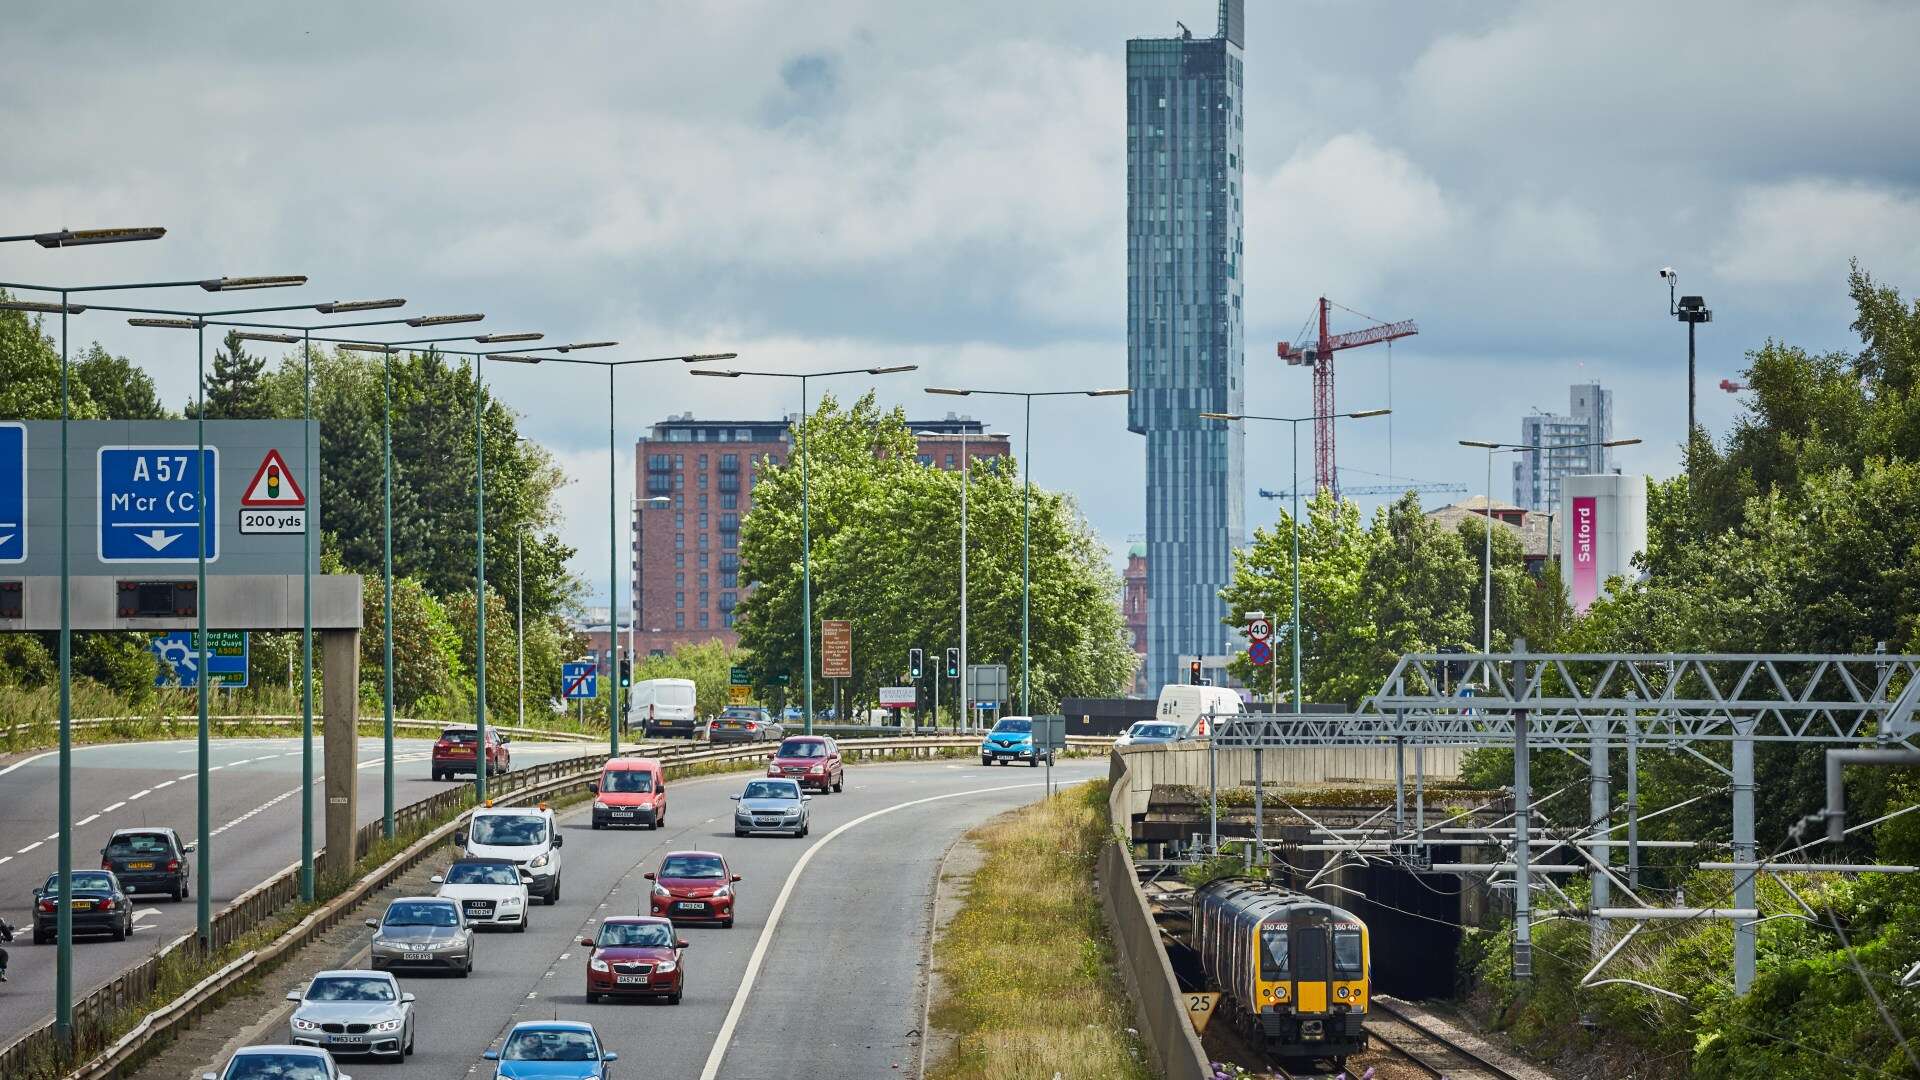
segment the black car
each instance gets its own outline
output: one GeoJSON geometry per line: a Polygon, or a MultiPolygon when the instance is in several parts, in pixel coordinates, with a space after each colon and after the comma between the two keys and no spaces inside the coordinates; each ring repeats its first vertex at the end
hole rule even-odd
{"type": "MultiPolygon", "coordinates": [[[[88,932],[109,934],[115,940],[124,940],[133,934],[132,901],[122,889],[115,875],[110,871],[80,870],[71,874],[72,924],[74,935],[88,932]]],[[[34,890],[34,915],[33,938],[35,944],[45,944],[56,939],[59,883],[57,874],[50,877],[43,887],[34,890]]]]}
{"type": "Polygon", "coordinates": [[[173,829],[161,827],[117,829],[101,851],[102,869],[113,873],[127,893],[164,893],[176,902],[190,896],[190,869],[187,855],[195,849],[192,843],[182,841],[173,829]]]}

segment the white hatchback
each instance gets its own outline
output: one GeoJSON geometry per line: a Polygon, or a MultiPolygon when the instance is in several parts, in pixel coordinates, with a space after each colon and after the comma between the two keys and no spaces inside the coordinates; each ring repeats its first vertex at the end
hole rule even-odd
{"type": "Polygon", "coordinates": [[[530,900],[528,887],[533,875],[522,870],[510,859],[470,858],[455,861],[444,875],[435,875],[429,880],[440,887],[436,895],[460,902],[466,921],[477,928],[496,927],[522,932],[528,928],[530,900]]]}

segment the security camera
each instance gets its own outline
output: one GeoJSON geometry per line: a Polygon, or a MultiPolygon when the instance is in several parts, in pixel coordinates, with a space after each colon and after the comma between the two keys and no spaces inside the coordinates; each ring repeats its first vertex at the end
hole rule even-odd
{"type": "Polygon", "coordinates": [[[1671,267],[1664,267],[1659,270],[1659,276],[1664,279],[1673,279],[1677,278],[1677,272],[1671,267]]]}

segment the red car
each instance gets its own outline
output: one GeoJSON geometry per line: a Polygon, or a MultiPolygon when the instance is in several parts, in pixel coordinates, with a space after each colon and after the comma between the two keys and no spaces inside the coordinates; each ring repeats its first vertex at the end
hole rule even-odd
{"type": "Polygon", "coordinates": [[[741,880],[740,875],[732,874],[723,856],[717,853],[702,851],[680,851],[666,854],[658,872],[647,872],[644,877],[654,882],[649,909],[654,916],[669,918],[675,922],[712,922],[729,929],[734,923],[734,884],[741,880]]]}
{"type": "MultiPolygon", "coordinates": [[[[432,779],[441,780],[462,772],[471,774],[476,771],[478,732],[473,725],[445,727],[433,749],[431,757],[432,779]]],[[[490,727],[487,732],[487,766],[489,776],[505,773],[510,769],[510,753],[506,745],[508,739],[490,727]]]]}
{"type": "Polygon", "coordinates": [[[804,788],[813,787],[823,792],[844,790],[844,768],[836,740],[821,736],[797,736],[783,740],[769,764],[766,774],[770,777],[782,777],[795,780],[804,788]]]}
{"type": "Polygon", "coordinates": [[[684,973],[680,954],[689,944],[678,938],[673,924],[668,919],[643,916],[612,916],[603,920],[596,937],[582,937],[579,944],[591,948],[587,961],[586,1002],[595,1004],[604,996],[647,996],[663,998],[668,1004],[677,1005],[682,1001],[684,973]]]}

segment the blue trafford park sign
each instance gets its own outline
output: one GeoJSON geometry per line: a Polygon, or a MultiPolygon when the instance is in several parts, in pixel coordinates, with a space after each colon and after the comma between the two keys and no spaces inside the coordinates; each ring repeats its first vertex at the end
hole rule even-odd
{"type": "Polygon", "coordinates": [[[592,661],[562,663],[563,694],[566,699],[589,699],[597,697],[597,663],[592,661]]]}
{"type": "Polygon", "coordinates": [[[26,428],[20,423],[0,423],[0,564],[21,562],[25,559],[27,547],[26,512],[26,428]]]}
{"type": "MultiPolygon", "coordinates": [[[[197,499],[202,471],[195,464],[195,446],[102,446],[98,452],[98,552],[102,562],[196,562],[201,513],[197,499]]],[[[205,519],[210,525],[205,556],[208,562],[216,561],[219,547],[218,448],[205,449],[204,474],[206,493],[205,519]]]]}
{"type": "MultiPolygon", "coordinates": [[[[161,662],[154,682],[157,688],[176,687],[197,688],[200,674],[195,632],[177,631],[154,635],[149,643],[150,650],[161,662]]],[[[247,631],[217,631],[208,632],[207,674],[210,688],[238,689],[248,686],[250,640],[247,631]]]]}

